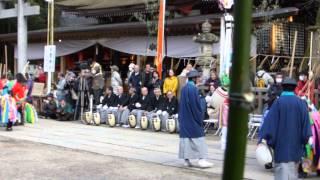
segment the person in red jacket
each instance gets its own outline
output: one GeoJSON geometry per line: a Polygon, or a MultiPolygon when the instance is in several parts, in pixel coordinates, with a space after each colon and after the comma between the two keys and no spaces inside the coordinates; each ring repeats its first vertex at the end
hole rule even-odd
{"type": "Polygon", "coordinates": [[[314,85],[313,76],[311,72],[310,76],[309,78],[309,74],[306,72],[301,72],[299,76],[299,81],[297,82],[297,86],[294,91],[297,96],[301,97],[306,96],[315,104],[314,91],[314,85]]]}
{"type": "MultiPolygon", "coordinates": [[[[21,115],[21,125],[25,124],[24,123],[23,119],[23,104],[26,99],[27,89],[27,85],[26,87],[27,81],[23,74],[19,73],[16,76],[16,81],[12,88],[11,94],[12,92],[12,97],[16,100],[18,111],[21,115]]],[[[11,125],[12,127],[12,124],[11,125]]]]}
{"type": "Polygon", "coordinates": [[[46,74],[43,70],[44,69],[39,69],[39,73],[38,82],[41,83],[46,83],[46,77],[47,79],[46,74]]]}
{"type": "Polygon", "coordinates": [[[299,96],[304,96],[307,90],[306,86],[308,79],[308,74],[305,72],[301,72],[299,75],[299,81],[297,83],[297,87],[295,89],[295,94],[299,96]]]}

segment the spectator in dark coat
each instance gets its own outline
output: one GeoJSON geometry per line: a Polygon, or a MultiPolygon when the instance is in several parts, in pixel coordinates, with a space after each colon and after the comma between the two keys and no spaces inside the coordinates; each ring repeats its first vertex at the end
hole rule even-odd
{"type": "Polygon", "coordinates": [[[137,65],[135,65],[134,69],[134,73],[132,73],[129,79],[129,86],[134,87],[136,89],[136,93],[139,94],[140,94],[141,86],[142,85],[141,78],[140,67],[137,65]]]}
{"type": "Polygon", "coordinates": [[[151,71],[151,67],[150,64],[146,64],[146,66],[144,70],[141,75],[141,79],[142,87],[147,87],[149,92],[153,92],[151,91],[153,87],[152,86],[152,81],[153,75],[151,71]]]}

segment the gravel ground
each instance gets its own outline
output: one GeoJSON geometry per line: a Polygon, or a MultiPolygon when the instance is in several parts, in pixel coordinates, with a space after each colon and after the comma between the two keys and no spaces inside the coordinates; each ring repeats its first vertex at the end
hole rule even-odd
{"type": "Polygon", "coordinates": [[[110,156],[105,156],[93,153],[48,145],[26,141],[10,139],[0,136],[0,180],[27,179],[37,179],[74,180],[72,179],[81,180],[98,180],[102,179],[121,180],[145,180],[155,179],[174,180],[180,178],[186,180],[195,180],[218,179],[222,178],[217,175],[210,173],[181,168],[160,165],[141,161],[131,160],[110,156]]]}

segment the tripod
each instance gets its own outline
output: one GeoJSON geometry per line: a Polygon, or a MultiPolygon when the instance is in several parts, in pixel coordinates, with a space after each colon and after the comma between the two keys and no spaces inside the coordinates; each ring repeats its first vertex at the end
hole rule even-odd
{"type": "Polygon", "coordinates": [[[79,104],[80,106],[80,120],[83,121],[84,109],[86,105],[86,102],[88,102],[88,99],[90,95],[89,92],[88,82],[86,78],[86,77],[81,76],[80,78],[79,76],[78,93],[78,98],[76,103],[76,107],[74,116],[74,120],[77,120],[77,116],[79,112],[79,104]]]}

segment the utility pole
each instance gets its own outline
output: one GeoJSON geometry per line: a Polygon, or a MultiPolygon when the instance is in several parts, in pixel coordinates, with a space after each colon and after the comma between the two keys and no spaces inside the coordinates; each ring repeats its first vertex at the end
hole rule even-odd
{"type": "Polygon", "coordinates": [[[251,37],[251,27],[252,19],[251,15],[252,11],[252,0],[247,0],[243,1],[239,0],[235,0],[234,10],[235,26],[234,31],[233,48],[232,69],[231,73],[230,102],[228,125],[227,147],[225,155],[223,178],[225,180],[243,180],[245,160],[248,126],[248,116],[252,101],[253,103],[254,96],[249,87],[249,57],[251,37]]]}

